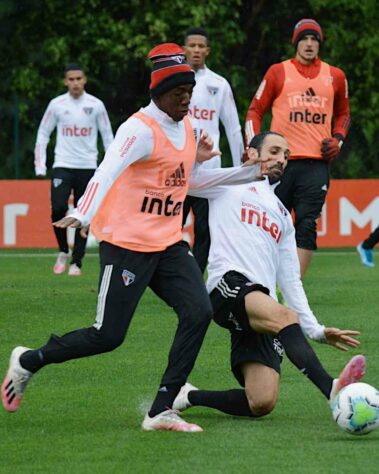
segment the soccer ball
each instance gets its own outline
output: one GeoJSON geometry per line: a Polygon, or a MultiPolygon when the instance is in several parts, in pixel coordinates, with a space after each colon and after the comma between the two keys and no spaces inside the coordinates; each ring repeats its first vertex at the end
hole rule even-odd
{"type": "Polygon", "coordinates": [[[332,410],[333,417],[339,427],[350,434],[357,435],[367,434],[375,429],[379,427],[379,391],[369,384],[363,383],[353,383],[343,388],[337,395],[333,403],[332,410]]]}

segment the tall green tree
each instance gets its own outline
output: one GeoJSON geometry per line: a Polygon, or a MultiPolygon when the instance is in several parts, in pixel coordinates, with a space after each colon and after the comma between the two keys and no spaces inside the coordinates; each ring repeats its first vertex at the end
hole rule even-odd
{"type": "MultiPolygon", "coordinates": [[[[209,32],[212,51],[209,60],[209,66],[229,80],[234,90],[242,126],[250,102],[264,73],[271,64],[280,61],[294,53],[290,43],[293,25],[302,17],[314,17],[321,23],[326,40],[322,48],[322,58],[345,70],[350,84],[353,125],[343,152],[343,158],[333,166],[334,177],[379,177],[379,163],[375,146],[379,128],[378,93],[374,75],[378,69],[379,38],[376,32],[379,21],[379,14],[375,0],[367,0],[361,4],[358,0],[283,0],[279,2],[271,0],[212,0],[187,2],[183,0],[158,1],[140,0],[18,0],[1,0],[0,5],[0,108],[2,156],[0,163],[0,178],[13,178],[15,174],[16,129],[15,117],[19,117],[19,133],[20,175],[24,178],[33,177],[33,149],[38,124],[50,99],[65,91],[62,81],[63,67],[67,62],[78,61],[84,66],[89,76],[88,91],[98,96],[105,102],[115,129],[131,114],[147,102],[150,69],[147,58],[148,51],[159,42],[175,42],[182,44],[185,30],[192,26],[204,26],[209,32]]],[[[223,142],[225,164],[229,164],[227,148],[223,142]]],[[[51,142],[49,156],[53,156],[51,142]]]]}

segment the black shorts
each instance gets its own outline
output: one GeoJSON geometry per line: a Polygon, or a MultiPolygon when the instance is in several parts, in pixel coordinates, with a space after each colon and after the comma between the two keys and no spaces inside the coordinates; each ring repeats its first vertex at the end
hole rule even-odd
{"type": "Polygon", "coordinates": [[[269,290],[260,284],[256,284],[250,281],[243,275],[235,271],[229,271],[221,279],[214,290],[210,293],[210,297],[214,312],[213,319],[219,325],[230,330],[231,338],[231,370],[241,386],[244,386],[244,379],[241,369],[241,365],[245,362],[258,362],[273,369],[280,374],[280,367],[283,356],[283,348],[279,340],[275,337],[268,334],[258,333],[253,330],[249,323],[245,307],[245,295],[254,291],[261,291],[269,296],[269,290]]]}
{"type": "Polygon", "coordinates": [[[275,193],[289,211],[294,211],[295,217],[294,224],[296,231],[296,237],[297,247],[308,250],[317,250],[317,220],[321,213],[326,197],[329,186],[329,165],[326,161],[315,159],[299,159],[297,160],[290,160],[280,183],[275,189],[275,193]]]}

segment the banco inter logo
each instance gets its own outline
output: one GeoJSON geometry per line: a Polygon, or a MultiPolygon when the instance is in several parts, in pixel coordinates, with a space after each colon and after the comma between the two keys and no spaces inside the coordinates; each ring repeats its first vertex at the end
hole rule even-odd
{"type": "Polygon", "coordinates": [[[176,202],[171,199],[172,195],[171,194],[165,197],[163,193],[151,191],[147,191],[146,194],[150,194],[144,197],[141,208],[141,212],[145,213],[161,215],[168,216],[175,216],[179,215],[183,204],[183,202],[181,201],[176,202]]]}
{"type": "Polygon", "coordinates": [[[166,187],[182,187],[186,185],[187,181],[186,182],[184,163],[183,165],[183,161],[174,172],[162,172],[158,180],[160,184],[166,187]]]}
{"type": "Polygon", "coordinates": [[[322,111],[325,107],[328,100],[328,97],[318,96],[311,86],[302,94],[295,94],[288,96],[289,105],[291,109],[304,109],[302,110],[291,110],[289,116],[290,122],[295,123],[302,122],[316,124],[325,124],[327,120],[327,114],[322,111]]]}

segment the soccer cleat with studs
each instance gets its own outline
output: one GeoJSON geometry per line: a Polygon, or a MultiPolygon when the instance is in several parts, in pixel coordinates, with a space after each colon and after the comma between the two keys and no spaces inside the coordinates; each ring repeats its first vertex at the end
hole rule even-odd
{"type": "Polygon", "coordinates": [[[195,424],[189,423],[182,419],[175,410],[169,409],[165,411],[160,413],[153,417],[150,417],[148,413],[146,415],[142,424],[142,429],[146,431],[166,431],[189,432],[202,432],[203,430],[201,427],[195,424]]]}
{"type": "Polygon", "coordinates": [[[21,366],[19,361],[22,354],[31,349],[26,347],[18,346],[12,351],[9,364],[9,367],[1,388],[2,401],[5,409],[10,412],[14,412],[18,409],[28,382],[33,374],[21,366]]]}
{"type": "Polygon", "coordinates": [[[61,274],[65,272],[66,271],[67,259],[69,255],[69,253],[59,252],[57,259],[53,268],[54,275],[55,274],[61,274]]]}
{"type": "Polygon", "coordinates": [[[69,276],[80,276],[81,274],[81,270],[79,266],[76,264],[74,263],[70,265],[68,273],[69,276]]]}
{"type": "Polygon", "coordinates": [[[359,382],[365,374],[366,361],[364,355],[356,355],[349,361],[342,371],[339,377],[333,381],[332,389],[330,395],[329,400],[329,404],[332,406],[335,398],[342,388],[343,388],[350,384],[359,382]]]}
{"type": "Polygon", "coordinates": [[[173,409],[178,411],[181,412],[191,407],[192,406],[190,402],[189,403],[188,395],[190,391],[196,391],[199,389],[198,388],[187,382],[181,388],[177,396],[174,401],[173,405],[173,409]]]}

